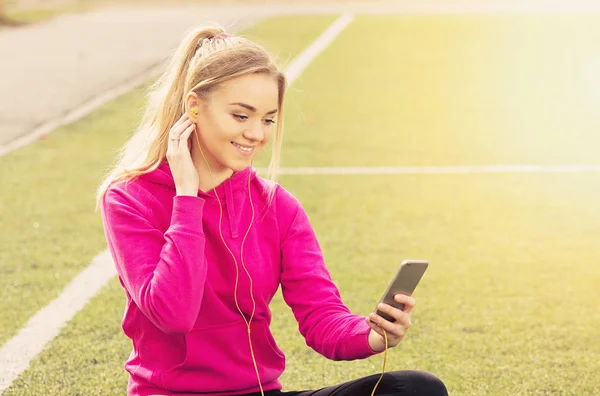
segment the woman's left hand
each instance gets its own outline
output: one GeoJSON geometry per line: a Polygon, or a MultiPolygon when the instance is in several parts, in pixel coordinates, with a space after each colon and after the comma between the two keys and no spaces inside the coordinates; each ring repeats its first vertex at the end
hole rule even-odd
{"type": "Polygon", "coordinates": [[[371,328],[368,338],[370,347],[375,351],[380,352],[385,349],[385,341],[382,328],[386,331],[388,340],[388,347],[393,347],[399,344],[402,340],[411,324],[411,312],[416,303],[415,298],[401,294],[395,294],[395,301],[405,304],[403,310],[398,309],[387,304],[382,303],[376,308],[397,320],[393,323],[374,313],[373,313],[366,318],[366,322],[371,328]]]}

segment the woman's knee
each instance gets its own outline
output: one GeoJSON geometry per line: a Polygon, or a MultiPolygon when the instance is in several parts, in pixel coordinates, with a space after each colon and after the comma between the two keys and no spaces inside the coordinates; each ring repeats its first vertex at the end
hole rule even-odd
{"type": "Polygon", "coordinates": [[[439,396],[447,396],[448,394],[445,384],[437,377],[429,372],[417,370],[405,370],[401,371],[392,372],[397,379],[397,383],[402,386],[397,390],[399,395],[409,394],[414,395],[439,396]]]}

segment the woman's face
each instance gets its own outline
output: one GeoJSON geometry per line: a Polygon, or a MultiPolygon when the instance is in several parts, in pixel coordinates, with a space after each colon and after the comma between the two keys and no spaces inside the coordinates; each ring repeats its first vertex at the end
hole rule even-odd
{"type": "Polygon", "coordinates": [[[209,93],[206,98],[198,100],[198,115],[196,119],[196,124],[200,142],[211,168],[216,172],[228,169],[235,171],[240,171],[248,167],[253,159],[270,139],[273,129],[278,107],[278,88],[277,81],[272,77],[265,74],[249,74],[225,82],[217,89],[209,93]]]}

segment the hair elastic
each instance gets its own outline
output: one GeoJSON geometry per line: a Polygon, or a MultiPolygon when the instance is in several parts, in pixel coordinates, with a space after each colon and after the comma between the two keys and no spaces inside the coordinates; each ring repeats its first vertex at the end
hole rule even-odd
{"type": "Polygon", "coordinates": [[[212,38],[214,40],[219,39],[223,39],[231,37],[228,33],[224,32],[222,32],[212,38]]]}

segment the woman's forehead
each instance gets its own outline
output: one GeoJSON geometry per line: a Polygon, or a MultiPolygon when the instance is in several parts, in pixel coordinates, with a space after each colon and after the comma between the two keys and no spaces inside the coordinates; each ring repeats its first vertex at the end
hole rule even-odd
{"type": "Polygon", "coordinates": [[[251,74],[243,76],[237,77],[222,84],[219,89],[214,92],[216,98],[219,102],[234,103],[245,103],[261,110],[269,111],[277,107],[279,91],[277,82],[274,77],[264,74],[251,74]]]}

